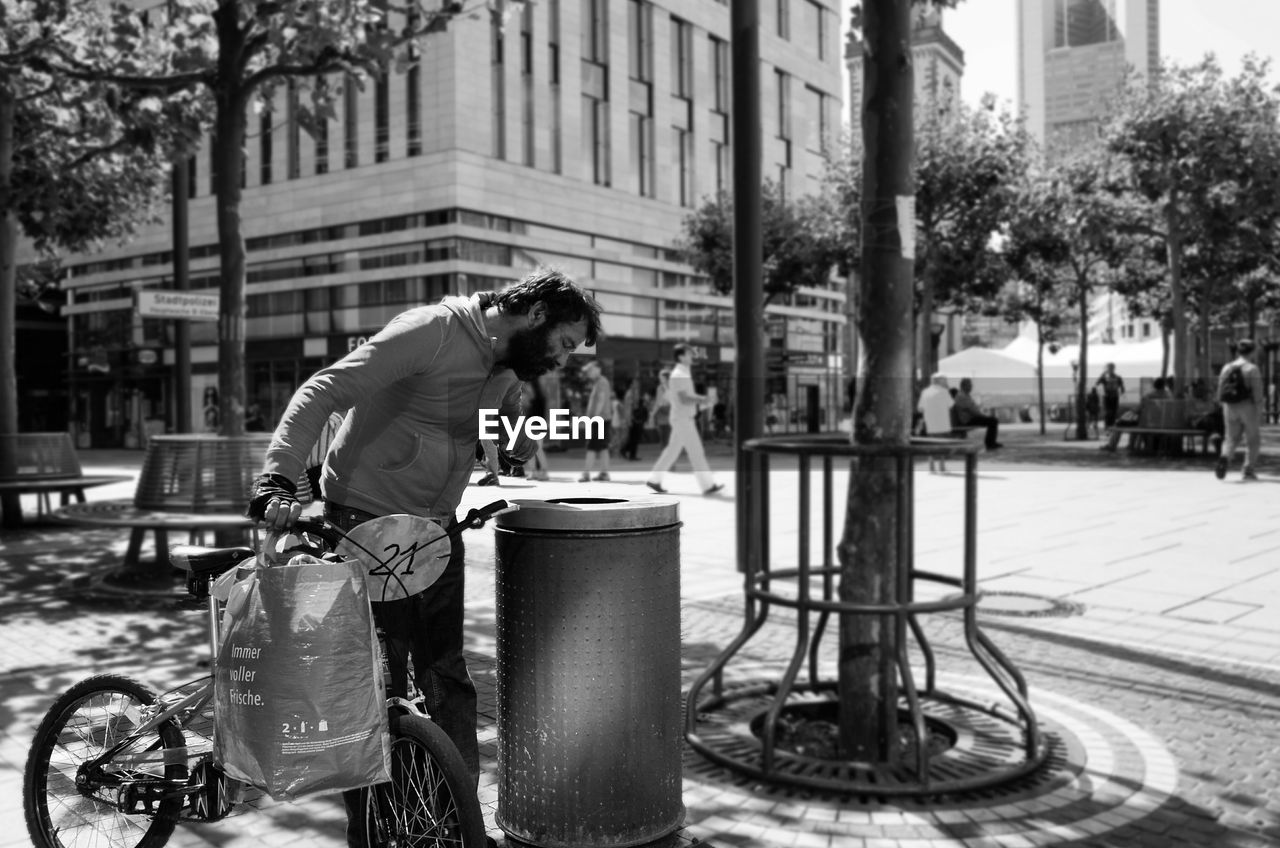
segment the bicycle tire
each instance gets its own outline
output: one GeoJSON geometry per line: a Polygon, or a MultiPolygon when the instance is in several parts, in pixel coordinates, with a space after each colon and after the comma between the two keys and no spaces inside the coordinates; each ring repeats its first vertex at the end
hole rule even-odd
{"type": "MultiPolygon", "coordinates": [[[[94,759],[135,727],[137,708],[154,704],[156,695],[142,683],[120,675],[107,674],[87,678],[64,692],[50,708],[36,732],[25,768],[23,792],[25,818],[30,837],[37,848],[78,848],[83,845],[106,846],[113,848],[161,848],[172,834],[184,800],[180,796],[159,801],[152,813],[126,813],[119,810],[110,789],[96,795],[77,786],[76,779],[80,766],[94,759]]],[[[156,728],[156,733],[125,751],[183,748],[184,736],[174,723],[167,723],[156,728]]],[[[156,777],[185,780],[188,772],[185,760],[151,768],[156,777]]]]}
{"type": "Polygon", "coordinates": [[[365,810],[365,844],[370,848],[485,848],[485,833],[483,817],[476,793],[475,783],[454,744],[440,728],[423,716],[393,713],[391,717],[391,781],[362,790],[359,809],[365,810]]]}

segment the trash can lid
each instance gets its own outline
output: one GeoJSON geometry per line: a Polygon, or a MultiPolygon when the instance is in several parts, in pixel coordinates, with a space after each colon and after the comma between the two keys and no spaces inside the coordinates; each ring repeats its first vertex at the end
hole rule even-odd
{"type": "Polygon", "coordinates": [[[538,530],[564,532],[585,531],[624,531],[666,527],[679,524],[678,502],[675,498],[652,497],[631,498],[567,497],[547,500],[521,499],[509,499],[520,509],[496,516],[494,521],[497,528],[538,530]]]}

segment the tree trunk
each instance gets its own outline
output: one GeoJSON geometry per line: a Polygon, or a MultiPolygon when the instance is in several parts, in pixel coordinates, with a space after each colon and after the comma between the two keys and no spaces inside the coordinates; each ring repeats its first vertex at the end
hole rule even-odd
{"type": "MultiPolygon", "coordinates": [[[[854,440],[866,444],[906,444],[909,440],[912,399],[913,320],[914,188],[912,182],[913,130],[913,72],[910,48],[910,4],[891,0],[869,0],[864,5],[864,89],[863,124],[864,158],[863,236],[858,325],[866,354],[854,414],[854,440]]],[[[845,756],[857,760],[889,763],[897,760],[897,636],[894,624],[883,617],[841,614],[838,668],[841,746],[845,756]]],[[[852,462],[844,530],[838,550],[841,565],[840,600],[858,603],[892,603],[898,575],[911,564],[900,559],[908,554],[898,545],[900,523],[910,519],[898,512],[899,480],[893,458],[861,458],[852,462]]]]}
{"type": "Polygon", "coordinates": [[[239,86],[240,70],[237,65],[244,44],[237,17],[236,3],[221,2],[215,15],[219,45],[219,82],[215,89],[216,112],[213,151],[216,172],[213,177],[221,275],[218,332],[219,434],[243,436],[246,393],[245,364],[246,300],[245,247],[242,230],[241,207],[247,98],[239,86]]]}
{"type": "Polygon", "coordinates": [[[1173,319],[1173,369],[1176,386],[1189,387],[1190,367],[1188,352],[1188,333],[1182,277],[1182,249],[1179,214],[1177,208],[1177,194],[1176,189],[1171,192],[1165,211],[1167,232],[1168,262],[1170,276],[1171,312],[1173,319]]]}
{"type": "Polygon", "coordinates": [[[1081,327],[1077,379],[1075,389],[1076,436],[1078,440],[1088,440],[1088,417],[1086,405],[1088,374],[1088,328],[1089,306],[1089,289],[1084,280],[1079,280],[1078,284],[1080,293],[1079,304],[1081,327]]]}
{"type": "Polygon", "coordinates": [[[932,259],[925,263],[921,284],[920,308],[918,318],[918,349],[916,382],[919,387],[927,386],[937,369],[935,341],[933,331],[933,321],[935,294],[936,289],[934,263],[932,259]]]}
{"type": "MultiPolygon", "coordinates": [[[[1212,358],[1211,341],[1212,331],[1209,305],[1206,298],[1202,302],[1198,311],[1199,326],[1201,343],[1201,354],[1199,364],[1199,378],[1203,381],[1205,386],[1209,385],[1212,372],[1212,358]]],[[[1184,392],[1188,387],[1186,383],[1178,388],[1184,392]]]]}
{"type": "Polygon", "coordinates": [[[1046,412],[1043,365],[1044,342],[1042,325],[1037,321],[1037,382],[1039,417],[1039,431],[1042,436],[1046,434],[1046,412]]]}
{"type": "Polygon", "coordinates": [[[1170,365],[1170,349],[1172,328],[1170,316],[1167,314],[1160,318],[1159,324],[1162,342],[1162,359],[1160,377],[1165,378],[1169,377],[1170,365]]]}
{"type": "MultiPolygon", "coordinates": [[[[0,81],[0,436],[18,433],[18,399],[16,383],[16,254],[18,231],[16,214],[10,207],[10,189],[13,171],[15,102],[11,89],[0,81]]],[[[21,497],[15,493],[4,493],[0,498],[4,527],[15,527],[21,524],[21,497]]],[[[17,470],[16,440],[0,437],[0,474],[12,474],[17,470]]]]}

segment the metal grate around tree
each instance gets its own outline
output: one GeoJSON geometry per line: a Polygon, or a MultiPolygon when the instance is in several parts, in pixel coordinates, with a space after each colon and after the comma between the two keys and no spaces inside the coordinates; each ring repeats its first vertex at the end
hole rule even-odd
{"type": "Polygon", "coordinates": [[[1050,750],[1031,704],[1023,674],[978,627],[976,565],[977,445],[921,438],[908,445],[857,445],[840,436],[754,438],[743,445],[754,486],[748,488],[750,525],[745,538],[757,555],[747,558],[754,570],[744,576],[744,623],[739,633],[694,683],[687,694],[685,737],[693,749],[712,761],[768,783],[882,797],[938,795],[968,792],[1013,782],[1043,765],[1050,750]],[[903,755],[894,762],[863,762],[813,755],[800,748],[779,744],[790,720],[838,711],[837,681],[821,673],[819,653],[831,614],[891,617],[897,632],[895,663],[901,690],[899,713],[903,755]],[[836,598],[840,566],[833,561],[836,537],[833,477],[835,461],[857,457],[892,458],[898,487],[896,528],[898,549],[906,553],[891,603],[853,603],[836,598]],[[962,572],[959,577],[915,569],[913,547],[914,463],[928,457],[964,462],[964,532],[962,572]],[[965,646],[1003,702],[989,699],[982,687],[945,690],[939,686],[936,655],[920,621],[922,616],[950,612],[962,615],[965,646]],[[725,670],[764,626],[774,606],[794,611],[795,643],[782,676],[760,679],[758,669],[725,682],[725,670]],[[773,568],[770,492],[771,459],[782,457],[795,464],[798,483],[796,568],[773,568]],[[812,519],[815,463],[821,500],[820,558],[814,563],[812,519]],[[916,584],[933,584],[957,590],[934,600],[916,600],[916,584]],[[921,675],[912,665],[912,644],[924,667],[921,675]]]}

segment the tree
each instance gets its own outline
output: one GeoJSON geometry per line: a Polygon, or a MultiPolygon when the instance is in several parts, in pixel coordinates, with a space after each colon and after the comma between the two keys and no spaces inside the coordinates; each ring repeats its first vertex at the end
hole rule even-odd
{"type": "Polygon", "coordinates": [[[1192,67],[1164,67],[1150,85],[1131,85],[1104,131],[1107,147],[1125,159],[1132,188],[1156,208],[1160,224],[1141,228],[1165,241],[1169,275],[1170,308],[1173,322],[1174,369],[1177,385],[1186,386],[1190,376],[1187,294],[1183,276],[1185,247],[1196,222],[1219,216],[1237,220],[1254,215],[1277,202],[1274,189],[1280,179],[1280,163],[1273,160],[1269,138],[1277,129],[1277,92],[1266,83],[1267,64],[1248,58],[1240,75],[1228,82],[1215,58],[1211,55],[1192,67]]]}
{"type": "MultiPolygon", "coordinates": [[[[843,239],[829,199],[822,196],[803,196],[795,200],[786,200],[775,182],[765,181],[761,189],[762,239],[762,275],[765,306],[774,298],[788,296],[801,287],[821,288],[826,286],[833,268],[841,262],[843,239]]],[[[733,292],[733,200],[727,192],[721,192],[718,196],[708,199],[683,221],[684,233],[679,245],[687,262],[696,270],[709,278],[713,289],[722,295],[733,292]]]]}
{"type": "MultiPolygon", "coordinates": [[[[480,16],[452,0],[433,8],[424,0],[393,7],[385,0],[273,0],[267,3],[238,0],[178,0],[175,16],[160,26],[144,12],[116,6],[110,23],[78,42],[61,42],[52,63],[60,72],[76,78],[110,83],[132,91],[197,93],[212,103],[212,164],[221,275],[218,338],[218,368],[221,432],[225,435],[242,435],[246,392],[245,373],[246,283],[245,250],[240,213],[248,115],[254,104],[269,106],[280,86],[290,85],[298,99],[298,123],[309,130],[336,115],[335,105],[345,85],[363,86],[364,77],[405,69],[413,63],[423,39],[460,15],[480,16]],[[135,66],[130,56],[134,50],[163,50],[169,64],[162,74],[135,66]],[[330,75],[343,81],[328,85],[330,75]]],[[[501,15],[522,9],[525,0],[508,0],[501,15]]]]}
{"type": "MultiPolygon", "coordinates": [[[[150,219],[166,188],[164,166],[173,152],[192,143],[200,120],[191,97],[165,100],[139,93],[123,95],[107,84],[61,78],[49,72],[44,57],[60,44],[75,43],[105,24],[98,4],[24,3],[0,0],[0,415],[0,434],[18,430],[15,336],[16,298],[20,287],[39,296],[55,276],[59,251],[81,251],[103,241],[124,239],[150,219]],[[20,278],[16,264],[18,238],[27,237],[43,258],[41,273],[20,278]]],[[[5,523],[21,520],[18,496],[4,496],[5,523]]],[[[130,59],[139,68],[157,68],[156,53],[140,49],[130,59]]],[[[12,468],[11,441],[0,439],[0,467],[12,468]]]]}
{"type": "Polygon", "coordinates": [[[935,307],[942,302],[967,310],[976,302],[990,302],[1004,282],[1002,262],[991,246],[993,236],[1001,229],[1015,205],[1010,202],[1017,182],[1028,169],[1029,133],[1007,110],[996,112],[994,98],[987,96],[977,110],[961,105],[954,114],[930,104],[916,130],[915,176],[917,327],[917,362],[922,382],[937,369],[936,338],[932,328],[935,307]]]}
{"type": "Polygon", "coordinates": [[[1057,204],[1053,202],[1050,185],[1041,180],[1026,179],[1012,198],[1012,214],[1008,223],[1002,254],[1012,276],[999,299],[1001,315],[1011,322],[1030,320],[1035,324],[1037,337],[1037,373],[1040,432],[1045,433],[1045,409],[1043,367],[1044,346],[1056,342],[1065,316],[1072,307],[1060,268],[1067,258],[1066,245],[1060,234],[1057,204]]]}
{"type": "Polygon", "coordinates": [[[1133,206],[1124,202],[1124,192],[1114,176],[1114,165],[1105,155],[1085,154],[1057,165],[1019,198],[1021,227],[1010,240],[1011,262],[1037,276],[1054,275],[1057,279],[1047,287],[1060,292],[1063,299],[1076,304],[1081,330],[1077,380],[1075,385],[1077,438],[1087,439],[1086,388],[1088,369],[1088,321],[1092,293],[1114,281],[1116,271],[1133,251],[1132,237],[1125,234],[1135,228],[1131,218],[1133,206]]]}

